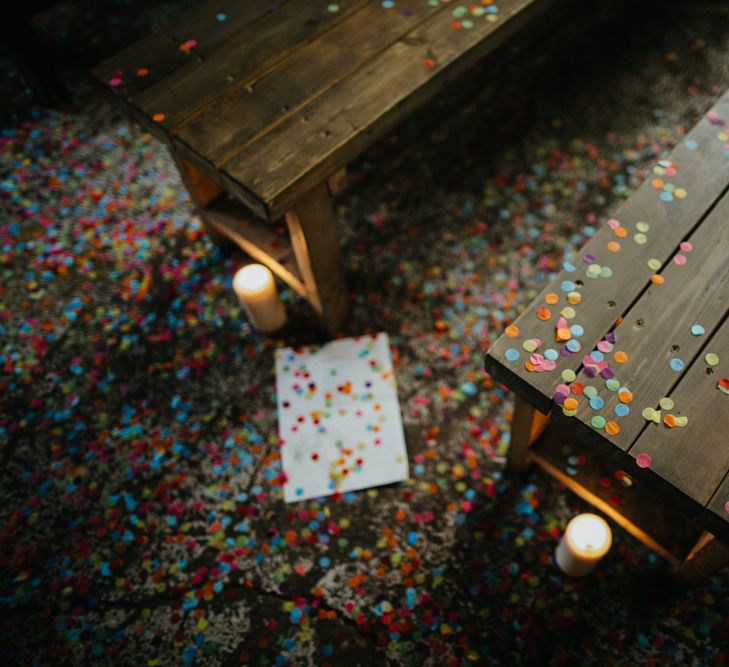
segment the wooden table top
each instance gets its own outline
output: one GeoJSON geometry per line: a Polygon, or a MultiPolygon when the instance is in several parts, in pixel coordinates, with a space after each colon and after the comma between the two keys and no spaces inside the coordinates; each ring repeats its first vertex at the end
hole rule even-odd
{"type": "Polygon", "coordinates": [[[487,368],[493,376],[542,412],[550,412],[560,427],[577,433],[581,442],[601,454],[613,457],[619,466],[658,491],[668,501],[725,541],[729,541],[729,292],[729,91],[677,145],[668,158],[658,161],[637,191],[625,202],[613,220],[604,220],[588,243],[564,264],[561,272],[495,343],[487,355],[487,368]]]}
{"type": "Polygon", "coordinates": [[[473,4],[436,0],[294,0],[215,0],[204,3],[172,26],[132,46],[98,66],[93,73],[146,128],[172,143],[196,166],[240,198],[260,216],[273,220],[286,211],[300,194],[321,183],[458,75],[499,45],[524,24],[569,3],[564,0],[482,0],[473,4]]]}

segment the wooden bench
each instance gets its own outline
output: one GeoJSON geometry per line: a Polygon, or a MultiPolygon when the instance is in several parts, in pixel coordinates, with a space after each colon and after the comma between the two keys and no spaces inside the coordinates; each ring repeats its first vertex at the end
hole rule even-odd
{"type": "Polygon", "coordinates": [[[348,308],[347,290],[338,254],[339,242],[330,199],[343,180],[343,168],[378,138],[525,25],[535,25],[573,3],[566,0],[492,0],[463,4],[433,0],[337,0],[280,0],[274,5],[268,0],[217,0],[204,4],[167,29],[138,43],[95,68],[94,74],[136,119],[169,145],[206,227],[215,237],[231,239],[256,260],[264,263],[313,306],[328,330],[335,331],[345,322],[348,308]],[[284,218],[283,235],[277,234],[271,224],[284,218]]]}
{"type": "Polygon", "coordinates": [[[630,530],[671,562],[677,577],[690,584],[729,560],[729,392],[729,156],[729,96],[727,92],[665,159],[658,162],[640,188],[627,200],[613,219],[605,221],[587,244],[494,344],[487,355],[487,371],[517,394],[508,464],[517,469],[531,459],[630,530]]]}

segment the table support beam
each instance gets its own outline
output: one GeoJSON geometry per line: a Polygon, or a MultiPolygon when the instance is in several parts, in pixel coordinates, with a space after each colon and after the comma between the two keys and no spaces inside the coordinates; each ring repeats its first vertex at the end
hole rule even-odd
{"type": "Polygon", "coordinates": [[[327,333],[334,334],[341,330],[346,321],[349,311],[348,293],[339,255],[339,238],[330,195],[326,183],[322,183],[300,198],[294,207],[285,214],[293,251],[304,282],[308,300],[319,316],[327,333]]]}
{"type": "Polygon", "coordinates": [[[510,446],[507,455],[507,470],[514,471],[521,471],[526,467],[528,450],[544,430],[549,422],[549,414],[544,414],[515,394],[510,446]]]}
{"type": "Polygon", "coordinates": [[[692,550],[680,565],[674,566],[671,570],[671,579],[676,586],[683,589],[692,587],[729,562],[729,545],[719,541],[712,533],[704,532],[698,540],[692,550]]]}

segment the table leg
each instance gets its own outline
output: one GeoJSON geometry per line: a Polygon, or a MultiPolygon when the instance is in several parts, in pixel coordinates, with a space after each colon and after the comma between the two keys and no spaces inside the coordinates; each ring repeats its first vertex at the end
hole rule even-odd
{"type": "Polygon", "coordinates": [[[549,422],[549,414],[542,413],[515,394],[510,446],[507,455],[507,470],[519,471],[525,467],[529,448],[544,430],[549,422]]]}
{"type": "Polygon", "coordinates": [[[333,213],[331,200],[326,183],[322,183],[300,199],[293,208],[285,214],[293,251],[307,292],[307,298],[320,317],[327,332],[334,335],[345,323],[349,313],[348,293],[339,255],[339,238],[333,213]]]}
{"type": "Polygon", "coordinates": [[[729,562],[729,545],[719,541],[713,534],[704,531],[684,561],[671,569],[671,580],[680,588],[688,588],[698,583],[729,562]]]}
{"type": "Polygon", "coordinates": [[[221,186],[176,152],[173,147],[169,148],[178,167],[181,177],[196,208],[207,233],[216,245],[223,249],[231,247],[232,242],[207,222],[204,211],[205,207],[222,194],[224,190],[221,186]]]}

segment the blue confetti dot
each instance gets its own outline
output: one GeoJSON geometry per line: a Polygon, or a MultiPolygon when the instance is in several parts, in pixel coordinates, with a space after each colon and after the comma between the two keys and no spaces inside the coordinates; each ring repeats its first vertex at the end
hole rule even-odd
{"type": "Polygon", "coordinates": [[[600,396],[595,396],[590,399],[589,403],[591,408],[595,410],[601,410],[604,406],[604,401],[600,396]]]}
{"type": "Polygon", "coordinates": [[[684,362],[681,359],[677,358],[672,358],[669,362],[669,366],[675,371],[679,371],[683,370],[684,366],[684,362]]]}
{"type": "Polygon", "coordinates": [[[673,201],[673,196],[670,192],[662,191],[659,196],[661,200],[665,202],[669,202],[673,201]]]}
{"type": "Polygon", "coordinates": [[[597,350],[593,350],[590,355],[594,360],[599,362],[604,360],[604,356],[603,353],[597,350]]]}
{"type": "Polygon", "coordinates": [[[583,327],[581,325],[575,324],[570,327],[570,332],[572,336],[579,337],[583,335],[584,331],[583,327]]]}
{"type": "Polygon", "coordinates": [[[629,416],[630,410],[629,406],[621,403],[615,406],[614,410],[615,414],[621,417],[629,416]]]}
{"type": "Polygon", "coordinates": [[[685,143],[686,148],[690,150],[696,150],[698,147],[698,142],[692,139],[686,139],[684,143],[685,143]]]}
{"type": "Polygon", "coordinates": [[[576,352],[580,350],[581,348],[580,343],[577,341],[572,339],[568,341],[567,340],[566,347],[570,352],[576,352]]]}
{"type": "Polygon", "coordinates": [[[546,350],[545,349],[544,356],[545,358],[552,361],[556,361],[558,359],[559,355],[559,353],[554,349],[550,348],[546,350]]]}
{"type": "Polygon", "coordinates": [[[561,283],[561,287],[562,291],[567,292],[574,291],[575,287],[574,283],[571,281],[566,280],[561,283]]]}
{"type": "Polygon", "coordinates": [[[514,348],[510,348],[505,351],[505,357],[508,361],[513,362],[519,359],[519,351],[514,348]]]}
{"type": "Polygon", "coordinates": [[[696,324],[692,326],[690,330],[692,335],[697,336],[701,336],[705,334],[705,330],[703,326],[696,324]]]}
{"type": "Polygon", "coordinates": [[[563,264],[563,269],[568,272],[573,272],[576,270],[574,265],[570,262],[566,260],[563,264]]]}

